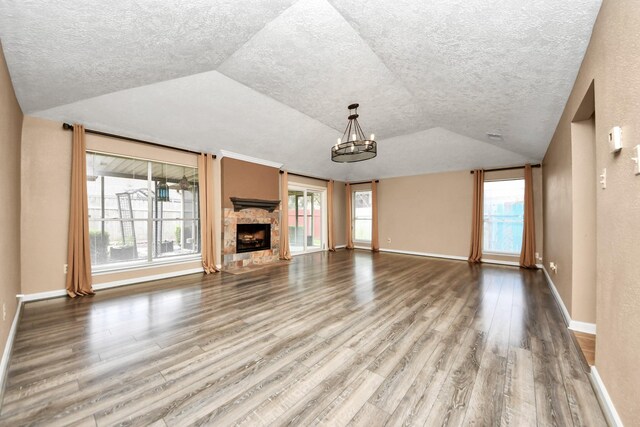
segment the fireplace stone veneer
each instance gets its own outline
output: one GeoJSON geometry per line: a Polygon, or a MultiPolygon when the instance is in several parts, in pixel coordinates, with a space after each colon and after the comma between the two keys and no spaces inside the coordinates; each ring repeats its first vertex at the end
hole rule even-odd
{"type": "Polygon", "coordinates": [[[280,252],[279,243],[280,232],[279,221],[280,211],[276,210],[269,212],[263,209],[255,208],[243,209],[237,212],[229,208],[225,208],[223,214],[223,268],[228,270],[246,267],[252,265],[260,265],[278,261],[280,252]],[[271,245],[270,249],[261,250],[249,252],[237,253],[237,224],[270,224],[271,232],[271,245]]]}

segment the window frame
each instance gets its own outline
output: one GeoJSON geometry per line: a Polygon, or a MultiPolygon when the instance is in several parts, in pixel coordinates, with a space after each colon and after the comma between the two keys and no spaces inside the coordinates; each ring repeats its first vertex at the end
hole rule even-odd
{"type": "MultiPolygon", "coordinates": [[[[490,250],[485,247],[485,235],[484,231],[486,220],[487,215],[484,208],[485,203],[486,191],[485,184],[494,182],[517,181],[521,181],[524,183],[524,177],[515,177],[511,178],[485,179],[483,183],[483,211],[482,228],[483,232],[482,245],[482,251],[483,255],[494,255],[506,257],[511,257],[516,258],[520,256],[521,250],[519,250],[516,252],[506,252],[495,250],[490,250]]],[[[524,184],[522,198],[523,204],[524,202],[524,184]]],[[[524,216],[522,226],[524,230],[524,216]]]]}
{"type": "MultiPolygon", "coordinates": [[[[146,269],[166,265],[185,263],[201,260],[201,244],[199,244],[197,252],[188,254],[165,257],[154,256],[153,250],[147,250],[147,259],[138,259],[129,261],[115,262],[93,265],[93,259],[91,266],[93,275],[107,274],[115,272],[146,269]]],[[[147,218],[89,218],[89,222],[121,222],[125,221],[140,222],[147,222],[146,233],[147,245],[151,245],[153,241],[155,223],[165,221],[188,221],[193,222],[199,238],[200,230],[200,200],[196,190],[197,203],[194,203],[194,218],[159,218],[154,214],[153,203],[153,198],[147,196],[147,218]]],[[[146,162],[147,166],[147,174],[146,178],[148,195],[155,190],[153,175],[153,163],[195,169],[197,173],[199,184],[200,174],[197,166],[139,157],[135,156],[90,149],[85,149],[85,156],[94,155],[107,156],[146,162]]],[[[89,167],[86,173],[89,178],[89,167]]]]}

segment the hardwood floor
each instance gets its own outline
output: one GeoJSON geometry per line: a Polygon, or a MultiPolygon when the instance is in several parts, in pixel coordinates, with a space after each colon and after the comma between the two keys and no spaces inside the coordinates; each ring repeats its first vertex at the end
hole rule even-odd
{"type": "Polygon", "coordinates": [[[595,365],[595,353],[596,335],[592,334],[585,333],[573,331],[572,332],[578,344],[578,345],[582,352],[588,365],[591,366],[595,365]]]}
{"type": "Polygon", "coordinates": [[[16,339],[0,416],[1,425],[273,425],[343,425],[366,426],[427,425],[602,426],[606,424],[578,355],[541,272],[393,254],[372,254],[361,250],[298,256],[289,264],[240,275],[194,275],[101,292],[91,298],[50,300],[25,304],[16,339]]]}

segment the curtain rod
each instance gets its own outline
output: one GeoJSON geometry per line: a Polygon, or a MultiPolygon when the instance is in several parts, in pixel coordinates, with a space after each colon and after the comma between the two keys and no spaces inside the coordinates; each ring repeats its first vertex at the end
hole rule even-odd
{"type": "Polygon", "coordinates": [[[371,181],[366,181],[354,182],[345,183],[345,187],[347,184],[354,185],[367,184],[372,182],[372,181],[376,181],[374,182],[379,183],[379,180],[369,180],[371,181]]]}
{"type": "MultiPolygon", "coordinates": [[[[312,179],[319,180],[323,181],[328,182],[331,180],[324,178],[323,178],[307,175],[297,173],[293,172],[288,172],[289,175],[292,175],[300,177],[312,179]]],[[[282,174],[286,171],[280,169],[279,173],[282,174]]]]}
{"type": "MultiPolygon", "coordinates": [[[[88,129],[84,128],[86,133],[120,139],[153,146],[162,148],[166,148],[180,151],[192,154],[200,155],[202,153],[182,148],[174,147],[162,144],[151,142],[129,137],[109,133],[88,129]]],[[[63,129],[68,130],[73,130],[73,125],[67,123],[63,123],[63,129]]],[[[216,155],[212,155],[215,160],[216,155]]]]}
{"type": "MultiPolygon", "coordinates": [[[[499,168],[487,169],[483,169],[484,172],[491,172],[509,170],[523,169],[526,167],[524,166],[516,166],[514,167],[507,167],[499,168]]],[[[541,164],[535,164],[530,166],[533,168],[537,168],[541,167],[541,164]]],[[[473,170],[469,172],[472,174],[475,172],[473,170]]]]}

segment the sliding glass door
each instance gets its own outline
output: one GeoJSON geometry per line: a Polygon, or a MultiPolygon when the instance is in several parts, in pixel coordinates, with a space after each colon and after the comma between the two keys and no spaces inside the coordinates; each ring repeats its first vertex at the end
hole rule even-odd
{"type": "Polygon", "coordinates": [[[296,254],[322,250],[326,248],[326,229],[325,225],[326,221],[326,190],[290,186],[288,193],[288,214],[289,236],[290,249],[292,254],[296,254]]]}

